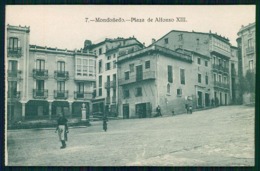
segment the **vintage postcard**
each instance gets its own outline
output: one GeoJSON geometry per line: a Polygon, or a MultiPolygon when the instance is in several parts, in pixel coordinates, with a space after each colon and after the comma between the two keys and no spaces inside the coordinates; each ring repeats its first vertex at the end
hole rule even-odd
{"type": "Polygon", "coordinates": [[[209,5],[205,6],[155,5],[40,5],[6,5],[5,42],[5,70],[6,102],[5,106],[6,126],[6,137],[5,162],[6,166],[255,166],[255,140],[254,136],[255,114],[256,33],[255,5],[209,5]]]}

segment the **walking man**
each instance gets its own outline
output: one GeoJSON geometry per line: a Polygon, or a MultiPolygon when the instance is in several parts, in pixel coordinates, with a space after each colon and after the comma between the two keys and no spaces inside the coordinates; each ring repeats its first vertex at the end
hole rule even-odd
{"type": "Polygon", "coordinates": [[[69,132],[67,122],[68,121],[65,117],[63,112],[62,115],[61,113],[57,121],[57,127],[55,133],[58,131],[59,140],[61,141],[62,145],[60,148],[63,149],[67,146],[66,145],[65,141],[67,141],[67,133],[69,132]]]}

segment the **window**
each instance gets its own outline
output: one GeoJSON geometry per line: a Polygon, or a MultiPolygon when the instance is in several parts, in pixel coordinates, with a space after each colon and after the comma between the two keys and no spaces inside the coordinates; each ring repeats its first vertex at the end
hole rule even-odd
{"type": "Polygon", "coordinates": [[[96,75],[95,72],[95,67],[96,69],[95,64],[96,66],[95,60],[89,59],[89,76],[95,76],[96,75]]]}
{"type": "Polygon", "coordinates": [[[164,41],[165,44],[168,44],[168,38],[165,38],[164,41]]]}
{"type": "Polygon", "coordinates": [[[168,81],[169,83],[173,83],[173,75],[172,66],[170,65],[168,65],[168,81]]]}
{"type": "Polygon", "coordinates": [[[99,48],[99,55],[103,54],[102,53],[102,48],[99,48]]]}
{"type": "Polygon", "coordinates": [[[116,68],[116,60],[114,60],[113,63],[113,68],[116,68]]]}
{"type": "Polygon", "coordinates": [[[213,64],[216,64],[216,58],[217,57],[213,56],[213,64]]]}
{"type": "Polygon", "coordinates": [[[107,97],[110,97],[110,89],[107,89],[107,97]]]}
{"type": "Polygon", "coordinates": [[[208,64],[208,61],[205,60],[205,65],[207,68],[208,64]]]}
{"type": "Polygon", "coordinates": [[[99,73],[103,72],[102,71],[102,60],[99,60],[99,73]]]}
{"type": "Polygon", "coordinates": [[[114,53],[113,58],[116,58],[116,54],[115,55],[114,53]]]}
{"type": "Polygon", "coordinates": [[[130,70],[130,72],[134,72],[134,64],[130,64],[129,66],[130,70]]]}
{"type": "Polygon", "coordinates": [[[99,78],[99,87],[102,87],[102,75],[100,75],[99,78]]]}
{"type": "Polygon", "coordinates": [[[218,81],[217,80],[216,74],[212,75],[214,76],[214,81],[218,81]]]}
{"type": "Polygon", "coordinates": [[[107,63],[106,64],[106,70],[110,70],[110,62],[109,62],[107,63]]]}
{"type": "Polygon", "coordinates": [[[129,71],[128,71],[126,72],[125,73],[125,80],[129,80],[129,71]]]}
{"type": "Polygon", "coordinates": [[[124,90],[124,99],[131,97],[130,96],[129,90],[124,90]]]}
{"type": "Polygon", "coordinates": [[[205,82],[208,86],[208,76],[206,74],[205,78],[205,82]]]}
{"type": "Polygon", "coordinates": [[[183,34],[181,34],[177,37],[179,37],[179,41],[183,40],[183,34]]]}
{"type": "Polygon", "coordinates": [[[252,43],[252,38],[251,38],[249,39],[248,40],[248,47],[252,47],[253,46],[252,43]]]}
{"type": "Polygon", "coordinates": [[[251,70],[251,72],[254,68],[253,60],[250,60],[249,63],[249,70],[251,70]]]}
{"type": "Polygon", "coordinates": [[[17,92],[17,81],[8,81],[8,96],[11,98],[16,96],[17,92]]]}
{"type": "Polygon", "coordinates": [[[137,96],[142,96],[142,89],[143,88],[140,87],[136,88],[136,96],[139,97],[137,96]]]}
{"type": "Polygon", "coordinates": [[[182,89],[178,88],[180,89],[177,89],[177,96],[182,96],[182,89]]]}
{"type": "Polygon", "coordinates": [[[57,84],[57,90],[60,91],[65,91],[65,82],[63,81],[58,81],[57,84]]]}
{"type": "Polygon", "coordinates": [[[18,38],[10,37],[9,40],[9,47],[8,48],[12,50],[18,50],[18,38]]]}
{"type": "Polygon", "coordinates": [[[44,88],[44,80],[36,80],[36,89],[38,90],[42,90],[43,92],[44,88]]]}
{"type": "Polygon", "coordinates": [[[201,59],[199,58],[197,58],[197,64],[201,65],[199,64],[201,64],[201,59]]]}
{"type": "Polygon", "coordinates": [[[170,94],[170,84],[168,82],[167,87],[167,94],[170,94]]]}
{"type": "Polygon", "coordinates": [[[78,84],[77,82],[77,92],[82,93],[84,92],[84,83],[83,82],[79,82],[78,84]]]}
{"type": "Polygon", "coordinates": [[[99,96],[102,96],[102,88],[99,88],[99,96]]]}
{"type": "Polygon", "coordinates": [[[58,61],[57,64],[57,70],[61,72],[64,72],[65,70],[65,62],[63,61],[58,61]]]}
{"type": "Polygon", "coordinates": [[[222,82],[222,78],[220,74],[219,76],[219,80],[217,81],[222,82]]]}
{"type": "Polygon", "coordinates": [[[8,63],[8,70],[13,72],[17,72],[18,66],[18,62],[14,60],[9,60],[8,63]]]}
{"type": "Polygon", "coordinates": [[[82,71],[83,76],[88,76],[88,60],[86,59],[82,59],[82,65],[83,71],[82,69],[83,73],[82,71]]]}
{"type": "Polygon", "coordinates": [[[180,69],[180,80],[181,84],[185,85],[185,70],[184,69],[180,69]]]}
{"type": "Polygon", "coordinates": [[[139,81],[143,79],[143,70],[142,65],[138,65],[137,67],[136,65],[136,81],[139,81]]]}
{"type": "Polygon", "coordinates": [[[107,60],[110,60],[111,58],[111,56],[109,56],[108,55],[107,60]]]}
{"type": "Polygon", "coordinates": [[[224,75],[223,78],[223,83],[227,84],[225,83],[227,83],[227,79],[224,75]]]}
{"type": "Polygon", "coordinates": [[[44,70],[45,68],[45,60],[39,59],[37,59],[36,62],[36,68],[39,70],[44,70]]]}
{"type": "Polygon", "coordinates": [[[145,61],[145,69],[151,68],[150,67],[150,61],[145,61]]]}
{"type": "Polygon", "coordinates": [[[201,74],[198,74],[198,82],[201,83],[201,74]]]}
{"type": "Polygon", "coordinates": [[[197,38],[196,41],[197,41],[197,45],[199,45],[199,38],[197,38]]]}

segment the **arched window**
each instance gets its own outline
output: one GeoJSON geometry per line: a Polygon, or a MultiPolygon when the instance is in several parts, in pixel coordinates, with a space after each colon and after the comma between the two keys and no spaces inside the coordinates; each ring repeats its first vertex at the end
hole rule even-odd
{"type": "Polygon", "coordinates": [[[170,84],[168,82],[167,87],[167,94],[170,94],[170,84]]]}

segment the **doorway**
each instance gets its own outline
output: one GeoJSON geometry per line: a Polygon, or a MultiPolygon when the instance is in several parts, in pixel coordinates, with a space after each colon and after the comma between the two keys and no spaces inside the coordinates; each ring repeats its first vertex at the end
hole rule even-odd
{"type": "Polygon", "coordinates": [[[129,104],[123,104],[123,119],[129,119],[129,104]]]}
{"type": "Polygon", "coordinates": [[[140,118],[146,118],[147,117],[146,104],[147,103],[139,103],[141,104],[136,104],[136,115],[140,118]]]}

